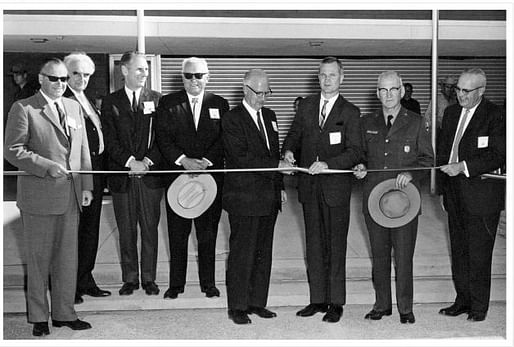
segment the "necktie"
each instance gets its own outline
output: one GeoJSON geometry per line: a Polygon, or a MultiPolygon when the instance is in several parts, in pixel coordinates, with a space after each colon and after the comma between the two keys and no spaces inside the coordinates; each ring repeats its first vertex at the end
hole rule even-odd
{"type": "Polygon", "coordinates": [[[328,102],[328,100],[324,100],[324,104],[323,104],[319,119],[319,126],[320,130],[322,129],[326,118],[326,106],[328,102]]]}
{"type": "Polygon", "coordinates": [[[266,137],[264,127],[261,118],[261,114],[259,110],[257,113],[257,119],[259,131],[266,144],[266,145],[269,149],[266,139],[266,137]]]}
{"type": "Polygon", "coordinates": [[[456,163],[458,160],[458,151],[460,142],[463,135],[465,124],[470,111],[471,110],[467,109],[466,110],[462,118],[458,128],[456,134],[453,144],[450,158],[449,163],[456,163]]]}
{"type": "Polygon", "coordinates": [[[132,106],[132,110],[135,114],[136,113],[138,109],[138,105],[136,97],[136,95],[135,91],[133,91],[132,106]]]}
{"type": "Polygon", "coordinates": [[[387,123],[386,125],[388,130],[390,130],[392,126],[392,121],[394,117],[392,115],[388,115],[387,119],[387,123]]]}
{"type": "Polygon", "coordinates": [[[196,130],[198,128],[198,124],[199,120],[196,113],[196,107],[198,100],[198,98],[192,98],[192,109],[193,117],[196,130]]]}
{"type": "Polygon", "coordinates": [[[54,103],[58,114],[60,124],[66,135],[67,136],[69,136],[68,127],[67,129],[65,117],[66,118],[64,111],[62,110],[57,102],[54,103]]]}

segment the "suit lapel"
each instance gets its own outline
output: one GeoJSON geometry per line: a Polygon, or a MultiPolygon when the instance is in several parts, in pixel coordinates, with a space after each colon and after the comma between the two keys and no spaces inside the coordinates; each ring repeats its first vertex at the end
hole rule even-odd
{"type": "MultiPolygon", "coordinates": [[[[329,128],[332,123],[336,122],[337,119],[339,114],[341,114],[344,102],[343,98],[339,95],[336,100],[330,112],[325,120],[322,132],[326,130],[325,129],[329,128]]],[[[319,116],[319,99],[318,102],[318,113],[317,113],[319,116]]]]}
{"type": "Polygon", "coordinates": [[[43,111],[42,113],[50,122],[52,124],[66,137],[67,137],[65,133],[63,128],[61,126],[57,115],[55,115],[50,106],[47,102],[46,100],[41,93],[38,93],[38,102],[40,103],[40,107],[43,111]]]}

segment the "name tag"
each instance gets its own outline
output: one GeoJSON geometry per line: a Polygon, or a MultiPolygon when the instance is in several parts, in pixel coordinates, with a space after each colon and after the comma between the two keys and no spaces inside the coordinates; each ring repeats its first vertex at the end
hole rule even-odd
{"type": "Polygon", "coordinates": [[[220,118],[219,110],[215,108],[209,108],[209,111],[210,119],[215,119],[219,120],[220,118]]]}
{"type": "Polygon", "coordinates": [[[67,123],[68,127],[70,127],[74,129],[77,129],[77,125],[75,119],[70,117],[67,117],[67,123]]]}
{"type": "Polygon", "coordinates": [[[480,136],[479,138],[478,136],[478,140],[477,147],[480,148],[487,148],[488,146],[488,136],[480,136]]]}
{"type": "Polygon", "coordinates": [[[330,132],[329,135],[330,145],[334,145],[342,143],[341,142],[341,132],[330,132]]]}
{"type": "Polygon", "coordinates": [[[410,151],[410,146],[409,145],[405,145],[404,147],[404,151],[405,153],[409,153],[410,151]]]}
{"type": "Polygon", "coordinates": [[[144,114],[149,114],[155,112],[155,105],[153,101],[144,101],[143,104],[143,108],[144,114]]]}
{"type": "Polygon", "coordinates": [[[367,135],[368,134],[372,134],[377,135],[378,133],[378,131],[368,130],[366,130],[367,135]]]}
{"type": "Polygon", "coordinates": [[[278,132],[278,127],[276,122],[274,121],[272,121],[272,126],[274,131],[277,132],[278,132]]]}

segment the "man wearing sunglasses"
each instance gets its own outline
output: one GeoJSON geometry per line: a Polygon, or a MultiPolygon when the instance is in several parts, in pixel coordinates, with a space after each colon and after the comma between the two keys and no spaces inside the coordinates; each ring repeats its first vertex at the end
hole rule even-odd
{"type": "Polygon", "coordinates": [[[67,85],[67,69],[61,60],[54,58],[44,64],[39,72],[40,91],[31,97],[16,102],[10,110],[5,133],[4,155],[8,161],[29,175],[18,176],[17,205],[21,211],[23,224],[27,265],[27,299],[28,321],[33,324],[33,336],[48,335],[49,306],[47,299],[47,292],[51,283],[51,316],[53,326],[58,327],[66,326],[74,330],[80,330],[92,328],[89,323],[79,320],[74,309],[74,301],[76,286],[78,247],[77,248],[79,212],[82,206],[89,206],[92,200],[93,181],[91,175],[72,174],[68,171],[92,170],[84,121],[80,105],[76,101],[62,97],[67,85]]]}
{"type": "MultiPolygon", "coordinates": [[[[184,60],[182,64],[182,78],[184,89],[167,95],[162,98],[158,111],[156,130],[156,140],[165,159],[166,170],[189,170],[222,169],[224,164],[221,134],[221,121],[224,114],[230,108],[227,99],[204,90],[210,78],[207,61],[200,58],[192,57],[184,60]]],[[[220,293],[215,284],[215,253],[218,225],[221,214],[221,193],[223,186],[223,173],[213,174],[217,187],[217,195],[212,205],[200,216],[194,219],[198,248],[198,270],[201,291],[208,297],[219,297],[220,293]]],[[[169,242],[171,258],[169,287],[164,295],[165,299],[174,299],[184,292],[186,281],[188,254],[188,242],[193,220],[179,216],[166,203],[169,242]]],[[[178,176],[170,174],[167,178],[168,187],[178,176]]]]}
{"type": "Polygon", "coordinates": [[[445,175],[442,186],[443,200],[448,216],[451,247],[451,262],[453,281],[457,295],[454,304],[439,311],[443,315],[456,316],[466,313],[468,321],[484,321],[488,310],[490,295],[492,255],[500,213],[504,207],[505,191],[504,181],[480,176],[502,167],[506,160],[506,144],[505,121],[501,109],[483,96],[486,89],[486,76],[483,70],[475,68],[464,71],[460,76],[456,88],[458,103],[447,108],[444,114],[437,155],[438,164],[445,175]]]}

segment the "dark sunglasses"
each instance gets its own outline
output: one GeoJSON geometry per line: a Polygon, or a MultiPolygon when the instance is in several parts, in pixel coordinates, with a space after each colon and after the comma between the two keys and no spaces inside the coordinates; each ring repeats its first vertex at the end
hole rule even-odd
{"type": "Polygon", "coordinates": [[[183,76],[187,79],[189,80],[193,78],[194,75],[195,79],[202,79],[204,75],[208,74],[206,73],[183,73],[183,76]]]}
{"type": "Polygon", "coordinates": [[[67,82],[69,78],[68,76],[62,77],[54,76],[43,74],[42,75],[47,77],[50,82],[55,82],[59,81],[63,82],[67,82]]]}

